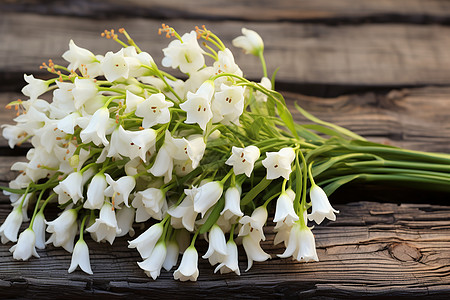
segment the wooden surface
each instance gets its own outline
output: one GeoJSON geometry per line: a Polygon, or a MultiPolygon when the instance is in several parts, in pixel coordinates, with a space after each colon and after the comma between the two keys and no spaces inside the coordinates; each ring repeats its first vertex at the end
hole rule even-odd
{"type": "MultiPolygon", "coordinates": [[[[50,58],[62,63],[61,55],[67,48],[70,39],[96,53],[118,48],[112,41],[102,40],[99,35],[104,29],[125,27],[143,49],[151,53],[158,63],[162,57],[161,50],[169,41],[155,33],[161,22],[168,23],[183,32],[203,23],[221,36],[228,45],[244,26],[258,31],[264,38],[269,71],[279,67],[277,88],[283,92],[291,109],[295,101],[312,113],[323,119],[346,127],[372,140],[418,150],[450,153],[450,2],[435,0],[388,0],[244,1],[204,0],[193,3],[179,0],[149,1],[139,0],[79,1],[8,0],[0,3],[0,106],[19,98],[24,72],[43,75],[37,67],[50,58]]],[[[23,262],[14,261],[8,250],[11,245],[0,245],[0,298],[32,298],[97,296],[103,298],[135,297],[210,298],[214,296],[249,298],[358,298],[379,296],[445,299],[450,297],[450,218],[449,195],[370,186],[348,186],[330,198],[340,212],[337,221],[314,227],[320,262],[304,264],[278,258],[262,263],[255,263],[252,269],[240,276],[212,274],[213,268],[200,258],[200,275],[197,283],[181,283],[173,280],[171,273],[163,271],[157,281],[150,279],[137,267],[138,253],[126,247],[127,238],[118,238],[113,247],[88,240],[94,276],[77,271],[67,274],[71,256],[60,249],[50,247],[40,252],[41,258],[23,262]]],[[[0,183],[4,184],[15,175],[8,171],[14,161],[23,160],[28,146],[12,150],[0,140],[0,183]]],[[[249,78],[260,80],[261,70],[256,58],[245,56],[237,49],[233,49],[238,63],[249,78]]],[[[0,223],[10,211],[7,197],[1,196],[0,201],[0,223]]],[[[272,245],[273,235],[268,233],[269,237],[263,246],[269,253],[282,253],[281,247],[272,245]]],[[[0,124],[10,123],[14,115],[11,111],[1,110],[0,124]]],[[[247,265],[244,253],[240,247],[240,265],[242,272],[247,265]]],[[[296,121],[306,121],[295,113],[296,121]]]]}
{"type": "MultiPolygon", "coordinates": [[[[71,260],[64,250],[51,248],[39,252],[42,258],[23,262],[12,261],[7,247],[0,247],[1,268],[0,293],[3,297],[45,298],[51,289],[50,295],[61,297],[83,297],[95,295],[101,299],[120,299],[124,297],[132,297],[138,299],[148,299],[149,295],[179,298],[209,297],[221,295],[258,299],[263,298],[331,297],[374,296],[411,296],[435,298],[449,293],[450,284],[448,278],[450,271],[450,219],[450,207],[425,204],[398,204],[371,202],[359,202],[336,206],[341,212],[336,222],[314,228],[320,262],[304,264],[274,256],[270,261],[258,263],[248,272],[239,276],[213,274],[211,267],[207,261],[201,259],[199,264],[200,276],[196,283],[183,283],[172,279],[172,274],[164,271],[156,281],[146,278],[135,262],[141,260],[138,253],[127,249],[126,237],[118,239],[112,248],[109,244],[98,244],[88,241],[91,252],[91,262],[94,275],[89,276],[77,271],[71,274],[65,274],[71,260]]],[[[262,244],[265,249],[269,248],[275,255],[285,251],[280,247],[272,247],[273,234],[268,233],[268,241],[262,244]]],[[[246,258],[241,250],[240,261],[240,270],[246,269],[246,258]]],[[[0,217],[4,218],[8,207],[4,203],[0,207],[0,217]]],[[[200,247],[202,255],[207,248],[200,247]]]]}

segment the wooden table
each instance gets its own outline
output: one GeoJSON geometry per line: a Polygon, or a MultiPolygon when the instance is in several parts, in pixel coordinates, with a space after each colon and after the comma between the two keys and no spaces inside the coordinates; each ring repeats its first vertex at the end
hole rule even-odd
{"type": "MultiPolygon", "coordinates": [[[[68,1],[10,1],[0,3],[0,100],[3,105],[20,97],[24,73],[45,76],[37,67],[50,58],[62,64],[61,55],[67,48],[70,39],[98,54],[117,47],[112,41],[102,40],[99,34],[105,29],[125,27],[143,49],[151,53],[158,63],[162,57],[161,50],[169,41],[157,34],[157,29],[163,21],[183,32],[204,23],[228,44],[245,27],[258,31],[265,40],[265,53],[270,73],[279,67],[277,89],[283,92],[290,106],[296,101],[307,110],[321,118],[346,127],[371,140],[412,149],[450,153],[450,2],[435,0],[344,0],[338,1],[250,0],[240,3],[222,0],[202,0],[187,4],[182,0],[128,1],[111,0],[99,2],[86,0],[68,1]]],[[[127,238],[119,238],[113,247],[88,240],[94,276],[89,276],[79,271],[69,274],[70,254],[52,247],[40,252],[41,258],[23,262],[14,261],[8,250],[11,245],[0,245],[0,298],[96,297],[113,299],[131,296],[135,299],[157,297],[194,298],[216,297],[263,298],[358,298],[378,296],[437,298],[450,298],[450,210],[448,194],[417,192],[406,189],[358,185],[345,187],[330,198],[340,212],[337,221],[314,227],[320,262],[304,264],[274,257],[270,261],[255,264],[251,270],[241,276],[212,274],[213,268],[204,260],[200,260],[200,275],[196,283],[173,281],[171,273],[163,271],[157,281],[147,278],[137,265],[138,253],[127,248],[127,238]]],[[[15,176],[8,169],[14,161],[24,159],[27,147],[10,150],[3,138],[0,142],[0,181],[4,185],[15,176]]],[[[234,50],[236,59],[247,77],[259,81],[261,71],[257,60],[234,50]]],[[[9,199],[0,196],[0,223],[10,211],[9,199]]],[[[282,253],[282,247],[273,247],[273,234],[268,233],[269,238],[262,246],[272,253],[282,253]]],[[[13,112],[1,110],[0,123],[11,123],[13,112]]],[[[240,248],[240,268],[245,269],[246,257],[240,248]]],[[[298,121],[305,122],[298,114],[294,116],[298,121]]]]}

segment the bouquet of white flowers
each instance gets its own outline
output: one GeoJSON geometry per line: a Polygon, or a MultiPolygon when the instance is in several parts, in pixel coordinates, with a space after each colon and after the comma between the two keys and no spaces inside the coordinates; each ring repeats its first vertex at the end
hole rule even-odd
{"type": "Polygon", "coordinates": [[[30,99],[11,102],[7,107],[17,109],[16,125],[4,125],[3,134],[11,148],[28,140],[32,146],[27,155],[28,162],[17,162],[11,168],[20,174],[3,189],[10,198],[13,209],[0,228],[1,243],[18,242],[10,249],[14,259],[27,260],[49,243],[73,253],[69,273],[78,267],[92,275],[85,235],[89,233],[93,240],[113,244],[116,237],[134,234],[133,224],[144,222],[151,227],[129,242],[129,248],[136,248],[143,260],[137,264],[154,280],[158,277],[162,268],[169,270],[177,265],[179,252],[184,254],[173,275],[175,279],[195,281],[198,277],[196,241],[199,235],[206,237],[210,247],[202,257],[216,266],[215,272],[240,274],[237,243],[242,245],[248,259],[247,271],[253,264],[271,258],[259,245],[265,238],[264,229],[269,211],[274,213],[275,244],[283,243],[287,249],[277,256],[306,262],[318,260],[313,233],[307,225],[308,221],[320,224],[324,219],[335,220],[337,211],[330,204],[327,197],[343,184],[359,180],[414,184],[414,187],[450,191],[450,155],[418,152],[372,143],[344,128],[319,120],[298,106],[298,111],[312,123],[296,124],[281,94],[274,90],[274,76],[269,80],[263,55],[264,46],[261,37],[252,30],[242,29],[243,35],[233,40],[233,45],[260,58],[264,75],[259,84],[246,80],[232,53],[217,36],[203,26],[181,36],[172,28],[163,24],[159,32],[173,39],[164,50],[163,66],[180,70],[188,79],[179,79],[160,69],[150,54],[141,50],[123,28],[119,30],[125,42],[113,31],[105,31],[102,35],[119,43],[122,47],[119,51],[96,55],[70,41],[69,48],[62,56],[69,66],[56,65],[51,60],[41,66],[55,76],[44,81],[25,74],[26,85],[21,92],[30,99]],[[57,205],[62,213],[53,221],[46,221],[45,208],[52,204],[57,205]],[[34,205],[29,226],[18,236],[22,223],[28,220],[28,208],[34,205]],[[54,94],[51,103],[38,98],[49,91],[54,94]]]}

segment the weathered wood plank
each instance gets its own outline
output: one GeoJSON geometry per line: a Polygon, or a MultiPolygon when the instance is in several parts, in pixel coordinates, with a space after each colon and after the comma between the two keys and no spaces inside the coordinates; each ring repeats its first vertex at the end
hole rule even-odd
{"type": "Polygon", "coordinates": [[[353,95],[345,95],[334,98],[319,98],[290,93],[285,93],[288,105],[296,120],[300,123],[305,120],[297,111],[294,106],[295,101],[305,109],[323,120],[338,124],[368,138],[370,140],[410,149],[434,152],[450,153],[450,88],[429,87],[425,88],[393,90],[388,93],[376,93],[372,92],[353,95]]]}
{"type": "Polygon", "coordinates": [[[380,1],[360,0],[343,0],[337,1],[319,0],[313,1],[299,0],[295,1],[287,0],[272,1],[264,0],[235,1],[217,0],[201,0],[193,2],[178,0],[155,0],[151,1],[139,0],[133,0],[124,2],[119,0],[93,1],[84,0],[46,1],[27,0],[29,1],[10,1],[0,4],[0,11],[21,12],[31,12],[35,13],[86,17],[93,18],[114,18],[128,16],[151,18],[209,19],[214,20],[222,20],[226,19],[250,21],[281,21],[285,20],[299,22],[305,21],[336,22],[355,22],[371,20],[380,22],[397,21],[420,23],[425,22],[448,22],[450,9],[449,3],[445,1],[433,0],[424,1],[420,0],[384,0],[380,1]]]}
{"type": "MultiPolygon", "coordinates": [[[[337,221],[318,226],[314,228],[320,262],[303,264],[273,256],[272,260],[255,264],[251,270],[241,276],[213,274],[212,269],[205,260],[199,259],[200,276],[196,283],[183,283],[173,280],[171,273],[163,271],[156,282],[147,278],[135,263],[140,260],[136,251],[127,248],[126,237],[117,239],[112,248],[109,244],[98,244],[87,238],[94,275],[90,276],[78,271],[68,275],[67,270],[70,264],[70,254],[52,247],[40,252],[41,258],[23,262],[14,261],[8,251],[9,245],[0,245],[0,295],[4,297],[41,298],[68,296],[73,297],[97,296],[101,299],[114,299],[127,296],[142,300],[150,295],[183,298],[209,298],[216,295],[237,295],[241,298],[260,298],[269,295],[286,298],[309,297],[322,298],[400,296],[406,297],[443,298],[450,296],[450,239],[450,207],[425,204],[398,204],[367,202],[359,202],[336,206],[340,211],[337,221]]],[[[263,243],[263,248],[273,254],[284,252],[281,246],[272,246],[273,234],[267,232],[268,240],[263,243]]],[[[246,260],[243,249],[239,248],[240,270],[246,269],[246,260]]],[[[9,210],[8,205],[0,204],[0,220],[4,220],[9,210]]],[[[206,249],[201,240],[198,252],[202,255],[206,249]]]]}
{"type": "MultiPolygon", "coordinates": [[[[371,140],[416,150],[450,153],[450,88],[429,87],[412,89],[393,90],[388,93],[368,93],[342,96],[334,98],[323,98],[304,96],[299,94],[284,92],[287,103],[295,119],[299,122],[307,122],[294,107],[295,102],[316,116],[326,121],[332,122],[347,128],[371,140]]],[[[0,113],[0,124],[13,124],[14,111],[2,109],[0,113]]],[[[0,107],[22,96],[17,93],[0,93],[0,107]]],[[[1,137],[0,142],[0,147],[7,147],[7,142],[1,137]]],[[[12,151],[3,155],[14,155],[12,151]]],[[[23,151],[18,154],[23,156],[23,151]]]]}
{"type": "Polygon", "coordinates": [[[11,171],[10,170],[12,165],[16,162],[26,162],[27,160],[25,156],[0,156],[0,185],[4,185],[5,183],[10,181],[17,177],[19,173],[11,171]]]}
{"type": "MultiPolygon", "coordinates": [[[[278,80],[294,87],[298,84],[314,84],[368,87],[382,86],[389,87],[435,84],[441,85],[450,84],[450,68],[446,68],[450,63],[450,55],[447,54],[450,47],[450,27],[435,25],[424,26],[401,24],[366,24],[358,26],[328,26],[320,24],[282,23],[246,23],[235,21],[218,22],[198,20],[174,20],[169,23],[182,32],[189,30],[204,23],[219,35],[229,46],[232,39],[240,34],[240,28],[245,26],[257,30],[265,40],[265,53],[270,73],[279,67],[278,80]]],[[[65,63],[60,57],[68,48],[69,39],[73,39],[81,46],[102,54],[109,50],[116,50],[120,48],[113,41],[101,40],[99,34],[106,28],[126,27],[141,47],[153,55],[158,63],[162,57],[162,48],[168,44],[168,40],[156,34],[160,21],[135,18],[96,20],[17,13],[9,13],[3,15],[0,21],[0,35],[2,39],[0,46],[0,73],[10,76],[16,75],[20,77],[22,72],[36,72],[40,63],[50,58],[54,59],[56,63],[65,63]]],[[[235,49],[236,60],[249,78],[260,78],[262,73],[257,58],[245,56],[241,51],[235,49]]]]}

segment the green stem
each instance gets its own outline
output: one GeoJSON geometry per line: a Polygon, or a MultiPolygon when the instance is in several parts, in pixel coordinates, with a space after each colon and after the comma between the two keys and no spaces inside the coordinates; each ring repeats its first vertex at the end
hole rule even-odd
{"type": "Polygon", "coordinates": [[[122,96],[113,96],[109,98],[103,106],[102,108],[108,108],[109,104],[114,100],[117,99],[121,99],[124,97],[122,96]]]}
{"type": "Polygon", "coordinates": [[[152,71],[156,71],[155,73],[157,77],[158,77],[163,81],[166,86],[175,96],[179,101],[179,102],[183,102],[183,101],[179,96],[167,82],[164,75],[161,72],[156,66],[152,67],[144,65],[140,65],[143,67],[148,69],[152,71]]]}
{"type": "Polygon", "coordinates": [[[234,231],[237,224],[238,223],[233,223],[235,224],[232,224],[229,235],[229,240],[230,242],[234,240],[233,235],[234,237],[234,231]]]}
{"type": "Polygon", "coordinates": [[[450,164],[434,164],[430,163],[410,162],[397,161],[379,160],[376,161],[370,161],[356,162],[346,163],[346,165],[352,168],[354,167],[358,168],[359,167],[367,167],[365,166],[374,167],[378,166],[383,167],[402,167],[423,170],[450,172],[450,164]]]}
{"type": "Polygon", "coordinates": [[[375,154],[376,153],[397,155],[403,160],[407,160],[406,156],[407,157],[418,159],[418,160],[433,161],[437,163],[450,164],[450,155],[444,154],[433,153],[429,153],[398,148],[370,146],[356,146],[348,145],[347,148],[358,152],[375,154]]]}
{"type": "Polygon", "coordinates": [[[299,216],[301,227],[306,226],[303,216],[304,212],[306,209],[306,203],[307,179],[308,175],[307,168],[307,163],[303,154],[302,151],[299,151],[302,160],[303,168],[303,180],[302,195],[300,208],[300,212],[299,216]]]}
{"type": "Polygon", "coordinates": [[[232,174],[234,174],[234,172],[232,168],[222,179],[220,182],[223,186],[225,183],[232,174]]]}
{"type": "Polygon", "coordinates": [[[264,77],[268,77],[266,64],[263,53],[263,52],[262,48],[260,52],[259,50],[259,55],[258,55],[260,59],[263,70],[264,77]]]}
{"type": "Polygon", "coordinates": [[[312,168],[313,162],[311,162],[308,167],[309,178],[312,186],[316,185],[315,184],[315,182],[312,175],[312,168]]]}
{"type": "Polygon", "coordinates": [[[301,153],[301,149],[298,149],[296,154],[295,161],[295,170],[296,174],[295,178],[296,190],[294,201],[294,208],[297,213],[300,209],[300,201],[303,189],[302,186],[302,173],[299,161],[299,153],[301,153]]]}
{"type": "Polygon", "coordinates": [[[195,246],[195,242],[197,237],[199,233],[199,231],[196,231],[191,241],[190,246],[190,247],[194,247],[195,246]]]}
{"type": "Polygon", "coordinates": [[[281,194],[281,192],[278,192],[272,195],[272,196],[268,198],[262,206],[266,208],[267,208],[267,207],[270,202],[281,194]]]}
{"type": "Polygon", "coordinates": [[[33,213],[32,218],[30,222],[29,229],[32,229],[36,215],[37,215],[39,204],[41,200],[44,193],[45,193],[46,189],[43,189],[39,195],[37,200],[36,201],[35,207],[33,213]]]}
{"type": "Polygon", "coordinates": [[[50,201],[53,198],[58,194],[54,193],[50,195],[44,202],[40,209],[39,213],[43,213],[46,206],[50,201]]]}
{"type": "Polygon", "coordinates": [[[83,237],[84,233],[84,229],[85,223],[89,215],[85,215],[81,223],[80,228],[79,239],[80,241],[84,241],[83,237]]]}

